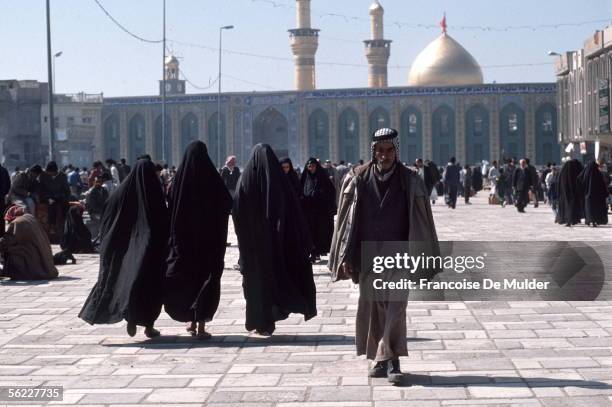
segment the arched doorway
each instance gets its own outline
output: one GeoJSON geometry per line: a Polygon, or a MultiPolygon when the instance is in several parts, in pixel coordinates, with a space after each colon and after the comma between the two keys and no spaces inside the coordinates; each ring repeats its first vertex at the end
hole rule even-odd
{"type": "Polygon", "coordinates": [[[309,137],[309,156],[318,158],[321,160],[330,159],[329,152],[329,118],[327,113],[321,109],[317,109],[310,114],[309,119],[308,131],[309,137]]]}
{"type": "Polygon", "coordinates": [[[535,132],[536,136],[536,155],[534,164],[543,165],[552,162],[559,163],[561,151],[556,136],[557,112],[555,106],[549,103],[537,107],[536,114],[535,132]]]}
{"type": "Polygon", "coordinates": [[[382,107],[378,107],[370,114],[369,119],[369,135],[372,136],[376,130],[381,128],[385,128],[390,126],[390,119],[388,111],[382,107]]]}
{"type": "Polygon", "coordinates": [[[500,156],[503,160],[513,158],[520,159],[525,157],[525,124],[524,111],[514,103],[510,103],[501,110],[500,115],[500,156]]]}
{"type": "Polygon", "coordinates": [[[360,155],[359,146],[359,117],[357,112],[351,108],[346,108],[341,114],[339,118],[338,134],[339,156],[339,160],[344,160],[348,163],[356,164],[359,160],[360,155]]]}
{"type": "Polygon", "coordinates": [[[181,122],[181,155],[183,154],[189,144],[193,141],[197,140],[199,135],[199,127],[197,117],[193,113],[189,113],[184,116],[181,122]]]}
{"type": "Polygon", "coordinates": [[[269,144],[275,152],[278,158],[289,157],[288,123],[287,119],[277,110],[273,108],[268,108],[256,117],[253,126],[253,140],[254,144],[261,143],[269,144]]]}
{"type": "Polygon", "coordinates": [[[490,131],[489,113],[481,104],[470,107],[466,113],[466,118],[465,122],[466,128],[465,139],[466,149],[466,164],[473,165],[479,163],[483,160],[489,160],[489,137],[490,131]]]}
{"type": "Polygon", "coordinates": [[[408,107],[403,111],[401,116],[400,149],[400,158],[402,162],[412,164],[418,158],[423,158],[422,123],[422,113],[417,107],[408,107]]]}
{"type": "Polygon", "coordinates": [[[129,130],[128,158],[132,163],[136,162],[138,157],[145,154],[145,122],[143,116],[139,114],[135,114],[131,119],[128,126],[129,130]]]}
{"type": "Polygon", "coordinates": [[[112,114],[104,120],[104,159],[111,158],[117,160],[119,159],[120,151],[120,132],[119,119],[116,114],[112,114]]]}
{"type": "Polygon", "coordinates": [[[455,125],[454,112],[448,105],[442,105],[435,110],[432,116],[432,127],[433,149],[433,160],[436,164],[443,165],[449,161],[450,157],[455,155],[455,125]]]}
{"type": "Polygon", "coordinates": [[[226,124],[225,115],[221,113],[220,120],[220,133],[218,136],[219,124],[219,116],[216,111],[208,120],[208,133],[209,137],[208,146],[208,152],[211,159],[218,169],[225,163],[226,153],[226,124]]]}
{"type": "Polygon", "coordinates": [[[165,144],[163,144],[162,123],[162,117],[160,114],[155,121],[154,139],[155,141],[155,160],[162,161],[170,165],[173,163],[172,156],[172,135],[171,130],[172,128],[170,116],[166,114],[165,127],[165,144]],[[162,149],[162,145],[165,147],[162,149]]]}

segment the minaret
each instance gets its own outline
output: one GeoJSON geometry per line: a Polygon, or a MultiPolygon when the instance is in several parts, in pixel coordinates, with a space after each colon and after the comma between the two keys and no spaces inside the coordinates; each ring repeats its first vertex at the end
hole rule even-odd
{"type": "Polygon", "coordinates": [[[390,48],[391,40],[384,40],[384,24],[383,22],[384,10],[378,0],[374,0],[374,3],[370,7],[369,12],[371,20],[371,39],[364,41],[365,45],[365,49],[369,67],[368,80],[368,86],[372,88],[383,88],[388,86],[388,79],[387,66],[390,55],[390,48]]]}
{"type": "Polygon", "coordinates": [[[316,88],[315,73],[315,56],[318,46],[318,36],[319,30],[311,28],[311,19],[310,6],[311,0],[296,0],[297,20],[297,28],[289,30],[291,47],[294,56],[295,72],[295,86],[298,91],[312,90],[316,88]]]}

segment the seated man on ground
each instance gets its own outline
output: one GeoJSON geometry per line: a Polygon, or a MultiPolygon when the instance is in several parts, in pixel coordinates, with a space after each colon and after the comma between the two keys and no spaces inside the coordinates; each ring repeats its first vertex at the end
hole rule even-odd
{"type": "Polygon", "coordinates": [[[34,216],[26,214],[23,207],[14,206],[7,211],[5,219],[9,224],[6,234],[0,240],[0,255],[2,259],[3,268],[0,272],[0,277],[7,277],[13,280],[46,280],[58,277],[58,271],[54,265],[50,242],[46,234],[34,216]]]}

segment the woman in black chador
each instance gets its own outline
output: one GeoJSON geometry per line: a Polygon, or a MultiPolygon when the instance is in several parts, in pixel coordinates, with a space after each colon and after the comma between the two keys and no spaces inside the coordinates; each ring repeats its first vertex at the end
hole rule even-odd
{"type": "Polygon", "coordinates": [[[327,254],[330,249],[334,225],[334,215],[336,214],[335,187],[329,178],[327,173],[315,158],[310,158],[307,162],[301,177],[301,182],[303,195],[302,206],[314,246],[314,251],[311,253],[313,262],[319,260],[321,255],[327,254]]]}
{"type": "Polygon", "coordinates": [[[71,206],[68,210],[64,226],[64,232],[60,246],[62,250],[72,253],[94,253],[94,246],[93,246],[91,233],[84,223],[82,218],[83,212],[83,208],[76,206],[71,206]]]}
{"type": "Polygon", "coordinates": [[[174,178],[168,200],[171,214],[169,246],[165,286],[164,303],[165,310],[174,320],[191,323],[186,330],[202,339],[210,338],[210,334],[205,331],[205,323],[212,320],[220,301],[220,283],[223,271],[229,215],[232,207],[232,199],[222,179],[208,155],[206,145],[200,141],[193,141],[186,149],[183,160],[174,178]]]}
{"type": "Polygon", "coordinates": [[[609,194],[608,188],[605,179],[596,162],[591,160],[578,176],[578,181],[580,189],[584,195],[584,207],[585,223],[590,226],[605,225],[608,223],[607,205],[607,198],[609,194]]]}
{"type": "Polygon", "coordinates": [[[429,196],[442,178],[437,166],[433,161],[426,160],[424,164],[424,182],[429,196]]]}
{"type": "Polygon", "coordinates": [[[275,329],[275,322],[287,318],[290,313],[302,313],[307,321],[316,315],[316,290],[309,258],[308,231],[300,212],[298,201],[282,171],[281,166],[271,147],[265,144],[257,144],[253,149],[251,157],[246,165],[239,181],[234,199],[233,217],[240,250],[240,262],[244,294],[246,301],[246,329],[250,331],[255,330],[262,335],[271,335],[275,329]]]}
{"type": "Polygon", "coordinates": [[[482,170],[480,166],[477,166],[473,169],[472,174],[472,187],[476,193],[482,190],[483,189],[483,185],[482,170]]]}
{"type": "Polygon", "coordinates": [[[153,326],[161,311],[162,303],[162,288],[168,238],[168,214],[161,185],[155,171],[155,166],[150,160],[140,159],[130,173],[113,193],[107,202],[101,221],[100,269],[98,279],[78,316],[91,324],[107,324],[116,323],[124,319],[127,321],[127,331],[130,336],[134,336],[138,325],[144,326],[146,337],[157,337],[159,333],[153,326]]]}
{"type": "Polygon", "coordinates": [[[563,166],[560,172],[557,183],[558,199],[558,210],[555,221],[557,223],[568,226],[579,224],[584,216],[584,196],[578,183],[578,177],[583,168],[582,164],[577,159],[573,159],[566,162],[563,166]]]}
{"type": "Polygon", "coordinates": [[[288,180],[290,185],[295,192],[298,199],[301,199],[302,194],[302,190],[300,181],[291,161],[290,158],[282,158],[280,162],[283,172],[286,176],[288,180]]]}

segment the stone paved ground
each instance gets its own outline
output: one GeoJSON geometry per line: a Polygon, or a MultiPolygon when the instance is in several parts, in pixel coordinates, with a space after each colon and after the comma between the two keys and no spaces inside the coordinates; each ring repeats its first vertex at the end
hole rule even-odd
{"type": "MultiPolygon", "coordinates": [[[[367,361],[354,355],[354,319],[358,291],[349,283],[331,284],[324,265],[315,266],[319,316],[306,323],[296,316],[280,323],[274,336],[266,339],[244,332],[244,304],[239,273],[231,269],[237,258],[237,248],[233,245],[227,253],[221,307],[210,329],[214,338],[202,343],[187,336],[183,326],[163,314],[158,324],[165,337],[149,342],[142,334],[130,339],[125,333],[125,325],[89,326],[76,316],[97,276],[96,256],[78,256],[79,265],[62,267],[60,280],[38,284],[0,283],[0,385],[62,385],[66,389],[63,402],[50,404],[104,406],[158,405],[169,406],[334,407],[389,406],[602,406],[612,405],[612,302],[443,302],[410,302],[408,312],[410,356],[401,361],[404,370],[411,373],[404,387],[389,386],[384,379],[366,378],[367,361]]],[[[489,207],[481,196],[470,206],[459,205],[454,212],[438,204],[434,210],[440,240],[612,240],[612,228],[561,227],[553,224],[549,208],[527,209],[527,214],[519,215],[514,208],[489,207]]]]}

